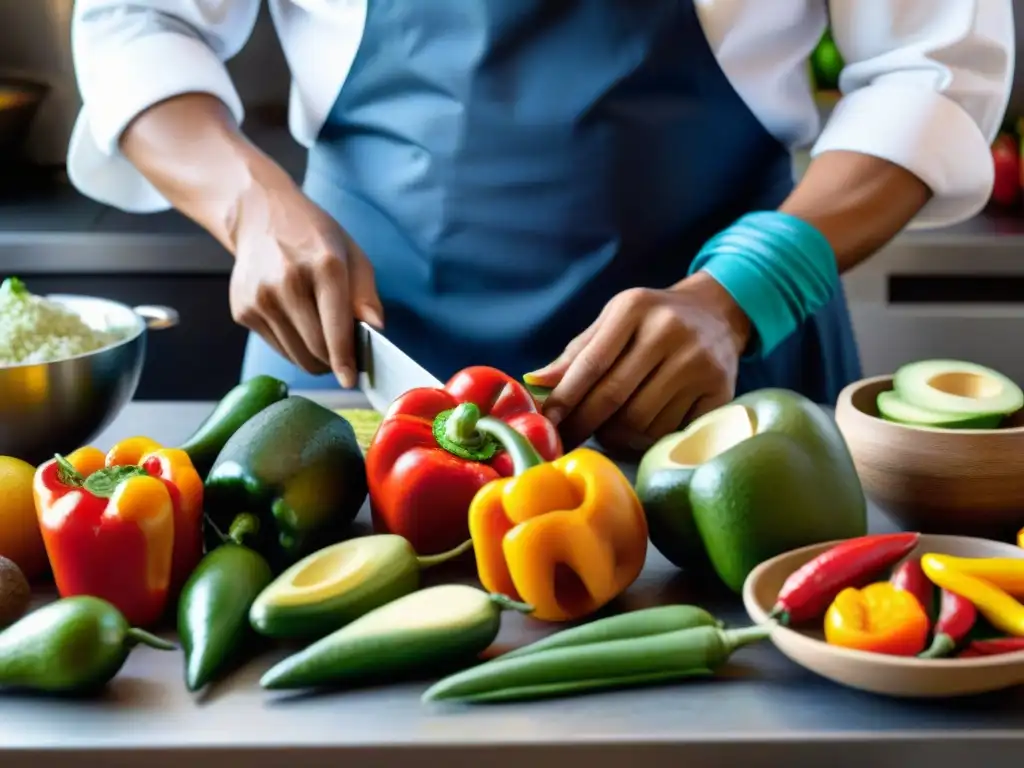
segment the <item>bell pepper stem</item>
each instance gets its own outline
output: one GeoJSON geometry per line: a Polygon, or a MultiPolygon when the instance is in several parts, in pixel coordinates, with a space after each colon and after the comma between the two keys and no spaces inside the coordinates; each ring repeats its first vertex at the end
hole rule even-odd
{"type": "Polygon", "coordinates": [[[58,479],[62,484],[74,487],[80,487],[84,484],[84,479],[75,467],[67,458],[60,454],[55,454],[54,458],[58,468],[58,479]]]}
{"type": "Polygon", "coordinates": [[[477,424],[477,429],[481,432],[492,437],[501,445],[511,458],[515,475],[520,475],[529,469],[542,463],[542,459],[529,440],[503,421],[490,417],[482,417],[477,424]]]}
{"type": "Polygon", "coordinates": [[[481,417],[480,408],[473,403],[466,402],[457,406],[452,410],[445,423],[445,434],[448,440],[469,449],[478,448],[482,446],[485,440],[484,435],[476,428],[481,417]]]}
{"type": "Polygon", "coordinates": [[[235,517],[230,525],[229,530],[226,536],[221,536],[225,543],[232,542],[236,544],[243,545],[246,538],[254,537],[259,533],[260,525],[258,518],[254,515],[250,513],[240,513],[235,517]]]}
{"type": "Polygon", "coordinates": [[[513,600],[507,596],[499,593],[490,593],[490,600],[504,610],[513,610],[522,613],[532,613],[535,608],[531,605],[518,601],[513,600]]]}
{"type": "Polygon", "coordinates": [[[489,460],[494,454],[496,446],[504,449],[511,458],[516,476],[543,461],[528,439],[501,420],[481,414],[480,408],[474,403],[468,402],[460,404],[450,411],[443,412],[436,418],[433,431],[439,445],[456,455],[479,461],[489,460]]]}
{"type": "Polygon", "coordinates": [[[426,569],[443,563],[456,558],[473,548],[473,540],[469,539],[453,549],[435,555],[423,556],[417,556],[416,559],[420,569],[426,569]]]}
{"type": "Polygon", "coordinates": [[[127,630],[126,637],[126,642],[129,647],[139,644],[144,645],[158,650],[171,651],[177,650],[177,645],[156,636],[144,630],[132,627],[127,630]]]}

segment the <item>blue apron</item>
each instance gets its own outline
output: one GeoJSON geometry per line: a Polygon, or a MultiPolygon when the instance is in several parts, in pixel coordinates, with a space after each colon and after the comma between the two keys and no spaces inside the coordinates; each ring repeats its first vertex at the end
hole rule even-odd
{"type": "MultiPolygon", "coordinates": [[[[776,208],[792,188],[791,156],[746,107],[718,66],[691,0],[369,0],[364,36],[347,79],[310,155],[304,190],[351,234],[373,263],[389,338],[441,380],[467,365],[491,365],[517,376],[555,358],[573,336],[585,329],[614,295],[632,286],[666,287],[685,277],[689,263],[705,241],[746,212],[776,208]]],[[[781,385],[828,404],[861,372],[844,297],[841,292],[766,359],[741,363],[738,391],[781,385]]],[[[303,374],[253,335],[248,346],[242,378],[268,372],[299,388],[337,387],[334,377],[303,374]]]]}

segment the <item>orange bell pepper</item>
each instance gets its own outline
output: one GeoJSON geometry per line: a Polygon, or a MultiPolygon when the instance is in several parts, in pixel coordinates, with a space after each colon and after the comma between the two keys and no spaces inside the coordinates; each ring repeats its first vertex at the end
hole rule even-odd
{"type": "Polygon", "coordinates": [[[864,589],[847,588],[838,594],[825,615],[825,637],[829,644],[856,650],[900,656],[915,656],[925,649],[930,627],[929,617],[915,596],[887,581],[868,585],[864,589]]]}
{"type": "Polygon", "coordinates": [[[150,475],[162,480],[170,493],[174,511],[174,541],[170,590],[172,595],[176,595],[197,565],[203,554],[202,519],[203,513],[203,481],[186,452],[176,448],[166,448],[147,437],[131,437],[116,444],[104,455],[96,448],[83,448],[73,453],[69,458],[76,467],[79,459],[90,468],[129,466],[140,466],[150,475]]]}
{"type": "Polygon", "coordinates": [[[628,588],[640,574],[647,553],[648,530],[644,512],[629,480],[608,457],[583,447],[545,464],[525,437],[499,420],[480,416],[477,408],[470,403],[458,406],[451,418],[461,419],[468,435],[474,428],[500,442],[512,460],[515,476],[488,481],[474,496],[469,507],[469,526],[476,556],[479,580],[487,590],[533,605],[532,617],[548,621],[570,621],[592,614],[628,588]]]}

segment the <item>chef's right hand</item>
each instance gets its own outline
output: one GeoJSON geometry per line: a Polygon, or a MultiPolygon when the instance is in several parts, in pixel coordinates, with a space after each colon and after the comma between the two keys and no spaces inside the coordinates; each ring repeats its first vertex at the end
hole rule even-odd
{"type": "Polygon", "coordinates": [[[271,161],[266,167],[253,169],[253,183],[234,206],[233,237],[235,263],[230,282],[230,308],[235,321],[259,334],[278,352],[309,373],[322,374],[332,370],[344,387],[355,387],[354,317],[381,328],[383,321],[383,310],[375,286],[372,266],[358,245],[333,219],[305,196],[301,190],[281,168],[271,161]]]}

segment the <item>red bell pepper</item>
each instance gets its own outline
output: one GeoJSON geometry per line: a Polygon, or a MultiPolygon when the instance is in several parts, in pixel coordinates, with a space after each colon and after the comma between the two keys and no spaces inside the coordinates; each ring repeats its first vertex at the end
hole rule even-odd
{"type": "Polygon", "coordinates": [[[60,596],[93,595],[113,603],[134,626],[150,625],[162,616],[170,594],[176,594],[202,555],[202,482],[184,451],[164,448],[144,438],[133,438],[116,445],[106,456],[96,448],[82,448],[66,458],[58,457],[38,467],[35,478],[34,493],[41,531],[60,596]]]}
{"type": "Polygon", "coordinates": [[[528,439],[543,459],[549,461],[562,455],[562,443],[554,425],[538,411],[536,402],[521,383],[494,368],[481,366],[467,368],[454,375],[443,388],[417,388],[403,394],[391,404],[366,454],[367,474],[374,530],[378,532],[398,534],[406,538],[418,553],[426,555],[448,551],[469,538],[468,512],[471,501],[482,486],[495,479],[514,475],[513,462],[497,441],[482,436],[477,430],[461,431],[458,420],[449,418],[452,410],[461,403],[474,403],[482,414],[501,420],[528,439]]]}

